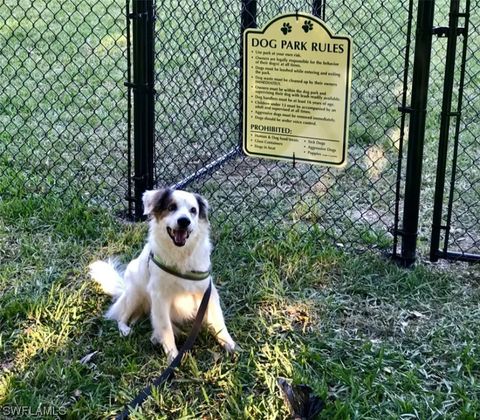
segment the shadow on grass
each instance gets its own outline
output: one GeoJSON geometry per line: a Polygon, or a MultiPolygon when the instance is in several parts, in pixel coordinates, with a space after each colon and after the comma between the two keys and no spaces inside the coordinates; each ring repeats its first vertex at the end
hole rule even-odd
{"type": "MultiPolygon", "coordinates": [[[[213,221],[214,249],[213,266],[229,329],[243,351],[232,359],[226,356],[210,334],[202,333],[191,354],[187,356],[171,384],[161,387],[137,414],[137,418],[165,417],[248,418],[282,418],[288,414],[275,383],[279,376],[310,385],[321,398],[330,399],[320,418],[348,418],[358,415],[379,418],[415,414],[428,419],[437,411],[446,416],[469,416],[479,410],[475,378],[479,373],[478,283],[464,276],[423,267],[405,271],[377,256],[353,256],[327,246],[319,230],[285,231],[281,226],[265,225],[260,227],[220,225],[213,221]]],[[[114,323],[101,318],[109,302],[87,278],[87,265],[95,259],[119,254],[126,263],[144,244],[145,226],[122,225],[103,213],[88,208],[79,203],[67,208],[60,199],[32,199],[24,207],[18,202],[0,203],[0,213],[7,240],[15,249],[7,251],[16,256],[0,268],[1,310],[2,404],[33,407],[52,406],[66,409],[69,417],[112,416],[165,368],[165,356],[149,342],[151,328],[148,320],[141,321],[129,338],[120,337],[114,323]],[[79,363],[81,358],[96,351],[95,356],[86,364],[79,363]]]]}

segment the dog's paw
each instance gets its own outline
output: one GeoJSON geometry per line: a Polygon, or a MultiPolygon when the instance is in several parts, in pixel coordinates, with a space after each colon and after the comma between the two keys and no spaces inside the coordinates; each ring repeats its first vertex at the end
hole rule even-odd
{"type": "Polygon", "coordinates": [[[120,332],[121,335],[125,337],[129,335],[131,333],[131,329],[127,324],[120,322],[118,324],[118,328],[120,332]]]}
{"type": "Polygon", "coordinates": [[[238,361],[239,358],[242,351],[241,347],[233,341],[223,344],[223,347],[226,352],[227,356],[228,359],[234,362],[238,361]]]}
{"type": "Polygon", "coordinates": [[[167,363],[170,365],[173,361],[178,355],[178,350],[176,349],[172,349],[174,350],[170,350],[167,354],[167,363]]]}
{"type": "Polygon", "coordinates": [[[234,341],[230,341],[228,342],[224,342],[222,345],[226,352],[231,353],[237,352],[241,349],[240,348],[234,341]]]}
{"type": "Polygon", "coordinates": [[[151,343],[155,346],[156,345],[160,345],[161,343],[160,339],[153,334],[152,334],[150,338],[151,343]]]}
{"type": "Polygon", "coordinates": [[[164,351],[167,357],[167,361],[169,365],[177,356],[178,354],[178,351],[175,345],[171,346],[166,346],[162,340],[153,333],[150,338],[151,343],[154,345],[162,345],[164,351]]]}

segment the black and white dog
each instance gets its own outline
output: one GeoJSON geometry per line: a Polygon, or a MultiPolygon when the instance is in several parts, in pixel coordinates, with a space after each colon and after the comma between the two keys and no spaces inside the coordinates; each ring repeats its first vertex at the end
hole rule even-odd
{"type": "MultiPolygon", "coordinates": [[[[115,301],[106,314],[107,318],[116,320],[121,333],[126,336],[131,332],[128,322],[134,322],[140,315],[150,313],[153,329],[152,342],[161,343],[170,363],[178,353],[174,336],[175,323],[194,318],[203,295],[211,280],[210,269],[211,242],[209,236],[208,205],[206,200],[199,195],[179,190],[164,189],[148,191],[143,194],[144,213],[150,217],[148,240],[139,257],[129,263],[123,275],[117,270],[113,262],[96,261],[90,265],[90,274],[102,287],[104,291],[114,297],[115,301]]],[[[224,348],[231,353],[235,348],[235,344],[226,328],[217,290],[213,284],[205,321],[224,348]]]]}

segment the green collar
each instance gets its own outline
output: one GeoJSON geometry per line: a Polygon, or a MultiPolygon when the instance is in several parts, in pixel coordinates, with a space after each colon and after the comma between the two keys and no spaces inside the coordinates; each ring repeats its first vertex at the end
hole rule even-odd
{"type": "Polygon", "coordinates": [[[195,281],[199,281],[207,279],[210,275],[210,270],[205,272],[195,271],[189,271],[184,273],[180,272],[175,268],[167,265],[160,260],[158,256],[154,255],[151,251],[150,258],[159,268],[168,273],[174,276],[185,279],[195,281]]]}

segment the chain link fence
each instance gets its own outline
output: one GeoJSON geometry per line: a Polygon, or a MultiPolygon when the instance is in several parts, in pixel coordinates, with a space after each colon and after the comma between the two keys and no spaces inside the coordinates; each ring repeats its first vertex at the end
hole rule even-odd
{"type": "MultiPolygon", "coordinates": [[[[408,6],[401,2],[339,2],[329,1],[326,5],[326,20],[335,33],[348,33],[354,41],[352,99],[350,124],[349,163],[345,171],[301,164],[292,164],[244,157],[238,150],[240,123],[239,103],[240,57],[240,23],[241,5],[190,1],[180,5],[175,2],[158,2],[156,34],[158,48],[156,58],[157,119],[156,124],[156,181],[158,186],[179,185],[201,192],[210,199],[216,219],[237,223],[245,219],[256,224],[274,220],[285,224],[306,227],[315,226],[335,239],[336,243],[358,248],[391,248],[392,236],[389,231],[394,225],[401,114],[397,109],[401,106],[409,13],[408,6]],[[201,170],[221,158],[227,158],[213,173],[201,170]]],[[[312,3],[305,1],[262,1],[257,4],[257,25],[261,27],[278,14],[290,11],[312,12],[312,3]]]]}
{"type": "MultiPolygon", "coordinates": [[[[480,14],[478,6],[473,3],[468,7],[469,0],[459,1],[459,28],[468,28],[468,34],[462,33],[457,39],[453,80],[453,91],[445,176],[445,187],[442,202],[443,208],[440,233],[440,251],[446,254],[450,252],[460,255],[480,255],[479,203],[480,199],[480,38],[480,14]],[[462,16],[469,8],[471,13],[468,17],[462,16]],[[462,80],[462,65],[465,72],[462,80]],[[467,34],[469,39],[464,44],[467,34]]],[[[448,39],[443,37],[435,37],[432,50],[434,64],[430,81],[430,99],[429,108],[431,124],[427,128],[428,140],[426,144],[427,168],[425,172],[424,190],[427,201],[431,199],[437,161],[437,154],[439,139],[438,129],[441,117],[442,83],[446,77],[445,73],[446,51],[448,39]]],[[[437,2],[437,12],[435,18],[435,27],[442,27],[448,24],[449,17],[446,12],[449,7],[449,1],[443,0],[437,2]]],[[[426,221],[423,226],[423,236],[428,236],[432,211],[430,206],[425,207],[423,217],[426,221]]]]}
{"type": "MultiPolygon", "coordinates": [[[[239,26],[240,5],[183,3],[165,2],[157,3],[156,43],[162,45],[156,56],[157,119],[156,124],[156,185],[187,187],[205,194],[213,204],[215,215],[220,221],[263,223],[274,220],[292,226],[307,228],[314,226],[340,245],[358,250],[377,248],[390,250],[399,244],[392,232],[401,231],[405,166],[404,159],[409,118],[398,109],[409,107],[415,28],[416,2],[399,2],[329,1],[323,5],[326,23],[337,33],[348,33],[354,40],[352,97],[350,127],[349,162],[345,171],[298,164],[294,165],[244,157],[238,150],[240,77],[239,26]]],[[[478,74],[480,67],[478,38],[471,39],[467,45],[465,86],[457,163],[452,163],[454,144],[450,142],[448,174],[457,173],[456,183],[446,182],[445,217],[453,225],[446,245],[456,249],[461,253],[478,253],[480,232],[474,209],[479,197],[478,170],[478,125],[480,105],[478,101],[478,74]]],[[[420,251],[427,255],[431,232],[438,141],[445,66],[446,39],[434,37],[432,59],[419,229],[420,251]]],[[[256,22],[260,28],[278,14],[292,11],[312,12],[312,1],[269,1],[257,2],[256,22]]],[[[449,1],[443,0],[436,3],[435,24],[442,27],[448,25],[449,1]]],[[[469,33],[477,34],[479,14],[472,8],[469,33]]],[[[458,92],[461,57],[460,46],[455,88],[458,92]]]]}
{"type": "MultiPolygon", "coordinates": [[[[240,53],[242,2],[186,1],[162,1],[155,4],[155,100],[154,187],[179,186],[202,193],[211,201],[213,223],[243,225],[273,222],[308,230],[313,227],[340,246],[361,250],[374,248],[390,251],[396,244],[394,233],[402,216],[402,192],[408,116],[398,110],[409,105],[416,10],[417,2],[341,0],[314,3],[334,32],[349,34],[354,41],[348,166],[343,170],[249,158],[240,153],[240,53]]],[[[129,79],[127,13],[131,2],[98,0],[62,1],[4,0],[0,5],[0,198],[15,195],[70,194],[92,204],[104,206],[131,215],[132,209],[126,197],[131,197],[130,99],[124,81],[129,79]]],[[[472,6],[467,50],[463,103],[458,147],[450,142],[447,174],[456,173],[455,183],[447,176],[444,219],[452,221],[446,245],[460,252],[479,253],[478,200],[480,196],[479,116],[480,100],[479,9],[472,6]],[[452,165],[452,156],[456,155],[456,170],[452,165]]],[[[445,39],[434,39],[420,220],[420,248],[426,252],[430,233],[444,71],[445,39]]],[[[256,25],[262,27],[279,12],[312,12],[312,1],[264,0],[257,3],[256,25]]],[[[440,26],[448,24],[449,1],[437,0],[435,23],[440,26]]],[[[457,67],[456,90],[459,82],[457,67]]]]}
{"type": "Polygon", "coordinates": [[[127,93],[123,85],[127,72],[126,45],[125,5],[123,1],[89,0],[74,1],[54,0],[1,0],[0,10],[0,199],[19,194],[24,197],[41,196],[50,193],[78,197],[95,205],[105,205],[121,212],[127,209],[126,201],[129,153],[127,139],[127,93]]]}

